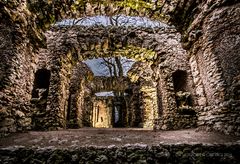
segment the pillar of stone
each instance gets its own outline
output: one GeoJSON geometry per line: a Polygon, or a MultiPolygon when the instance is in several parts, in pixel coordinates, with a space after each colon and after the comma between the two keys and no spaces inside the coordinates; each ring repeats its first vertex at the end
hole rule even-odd
{"type": "Polygon", "coordinates": [[[51,68],[51,76],[50,81],[49,94],[47,102],[47,107],[46,111],[45,124],[46,128],[53,130],[52,129],[66,128],[66,121],[68,105],[69,94],[70,84],[70,76],[72,72],[72,65],[67,56],[63,56],[61,57],[57,57],[52,59],[51,68]]]}
{"type": "Polygon", "coordinates": [[[142,106],[141,106],[143,113],[143,128],[153,128],[154,124],[154,120],[158,117],[158,112],[157,95],[157,91],[156,87],[148,86],[142,86],[140,89],[141,98],[142,102],[142,106]]]}
{"type": "Polygon", "coordinates": [[[30,103],[32,86],[34,77],[34,71],[33,67],[35,62],[35,56],[32,50],[28,39],[21,33],[17,30],[16,25],[12,24],[6,20],[2,20],[0,24],[0,110],[1,108],[0,117],[0,132],[12,132],[25,130],[31,128],[31,105],[30,103]]]}

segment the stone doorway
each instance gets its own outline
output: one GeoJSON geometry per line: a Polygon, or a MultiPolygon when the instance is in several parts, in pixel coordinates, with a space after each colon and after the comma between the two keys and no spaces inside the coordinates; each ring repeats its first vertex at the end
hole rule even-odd
{"type": "Polygon", "coordinates": [[[113,102],[113,127],[123,127],[127,126],[126,123],[126,121],[124,120],[126,117],[126,104],[124,98],[118,97],[120,98],[115,99],[113,102]]]}
{"type": "Polygon", "coordinates": [[[93,127],[100,128],[108,128],[112,127],[111,120],[111,109],[109,105],[109,103],[107,99],[99,99],[94,102],[92,116],[92,123],[93,127]]]}
{"type": "Polygon", "coordinates": [[[96,128],[104,128],[123,127],[128,127],[127,120],[126,122],[127,116],[127,111],[128,109],[126,105],[125,99],[121,97],[96,97],[93,103],[92,109],[92,113],[91,118],[92,126],[96,128]]]}
{"type": "Polygon", "coordinates": [[[45,69],[40,69],[36,71],[35,76],[34,83],[32,91],[32,95],[31,102],[32,103],[34,107],[34,111],[32,115],[33,120],[32,118],[33,129],[41,130],[44,129],[43,122],[44,118],[46,114],[47,103],[48,95],[49,90],[51,73],[49,70],[45,69]]]}

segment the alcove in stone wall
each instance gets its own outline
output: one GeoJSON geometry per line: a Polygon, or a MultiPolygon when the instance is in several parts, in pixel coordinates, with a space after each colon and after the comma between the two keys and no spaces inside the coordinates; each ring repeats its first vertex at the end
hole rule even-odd
{"type": "Polygon", "coordinates": [[[51,73],[50,70],[44,69],[40,69],[36,71],[35,76],[33,88],[32,93],[32,97],[31,102],[35,107],[35,109],[32,116],[32,123],[33,129],[40,130],[44,130],[43,121],[46,114],[47,100],[49,90],[51,73]]]}
{"type": "Polygon", "coordinates": [[[45,69],[39,69],[35,74],[34,84],[32,92],[32,98],[36,98],[40,99],[43,98],[47,98],[49,86],[50,84],[50,76],[51,74],[49,70],[45,69]]]}
{"type": "Polygon", "coordinates": [[[182,91],[186,91],[187,79],[187,75],[186,71],[178,70],[174,72],[173,75],[173,80],[174,88],[175,92],[182,91]]]}
{"type": "Polygon", "coordinates": [[[187,106],[192,106],[193,104],[192,100],[191,95],[187,86],[188,81],[187,83],[188,76],[186,71],[180,70],[178,70],[174,72],[172,76],[173,78],[174,92],[175,90],[176,95],[176,99],[177,107],[180,107],[184,105],[187,106]]]}

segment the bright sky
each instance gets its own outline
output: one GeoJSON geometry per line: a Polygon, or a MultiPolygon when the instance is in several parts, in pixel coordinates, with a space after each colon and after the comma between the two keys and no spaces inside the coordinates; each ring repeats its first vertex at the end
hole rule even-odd
{"type": "Polygon", "coordinates": [[[153,21],[145,17],[140,17],[134,16],[136,17],[130,16],[119,15],[117,16],[113,16],[112,18],[112,22],[111,24],[110,17],[106,16],[100,16],[88,17],[76,19],[66,19],[56,23],[56,25],[65,26],[77,25],[90,26],[99,25],[108,26],[112,25],[116,26],[126,26],[145,27],[152,27],[150,28],[159,27],[169,27],[168,25],[157,21],[153,21]]]}
{"type": "MultiPolygon", "coordinates": [[[[82,61],[87,64],[90,69],[91,69],[95,76],[105,76],[109,77],[110,75],[110,73],[108,67],[106,66],[104,61],[103,58],[97,58],[93,59],[82,61]]],[[[131,68],[132,64],[134,64],[135,61],[131,59],[127,59],[126,57],[121,57],[121,62],[123,70],[124,77],[125,76],[126,76],[129,69],[131,68]]],[[[111,61],[111,63],[116,64],[114,58],[105,58],[109,60],[107,61],[111,61]]]]}

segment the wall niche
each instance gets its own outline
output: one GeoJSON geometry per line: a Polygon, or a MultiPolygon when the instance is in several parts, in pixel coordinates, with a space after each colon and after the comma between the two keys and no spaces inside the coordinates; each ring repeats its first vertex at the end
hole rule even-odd
{"type": "Polygon", "coordinates": [[[184,115],[195,115],[196,113],[193,109],[193,101],[191,96],[192,96],[189,90],[187,85],[188,83],[188,76],[186,71],[181,70],[177,70],[172,74],[173,80],[174,89],[175,93],[177,107],[178,109],[178,113],[184,115]]]}
{"type": "Polygon", "coordinates": [[[45,69],[40,69],[36,71],[35,75],[34,84],[32,92],[32,98],[36,98],[40,100],[41,99],[46,99],[48,95],[48,93],[50,82],[50,78],[51,74],[49,70],[45,69]]]}

